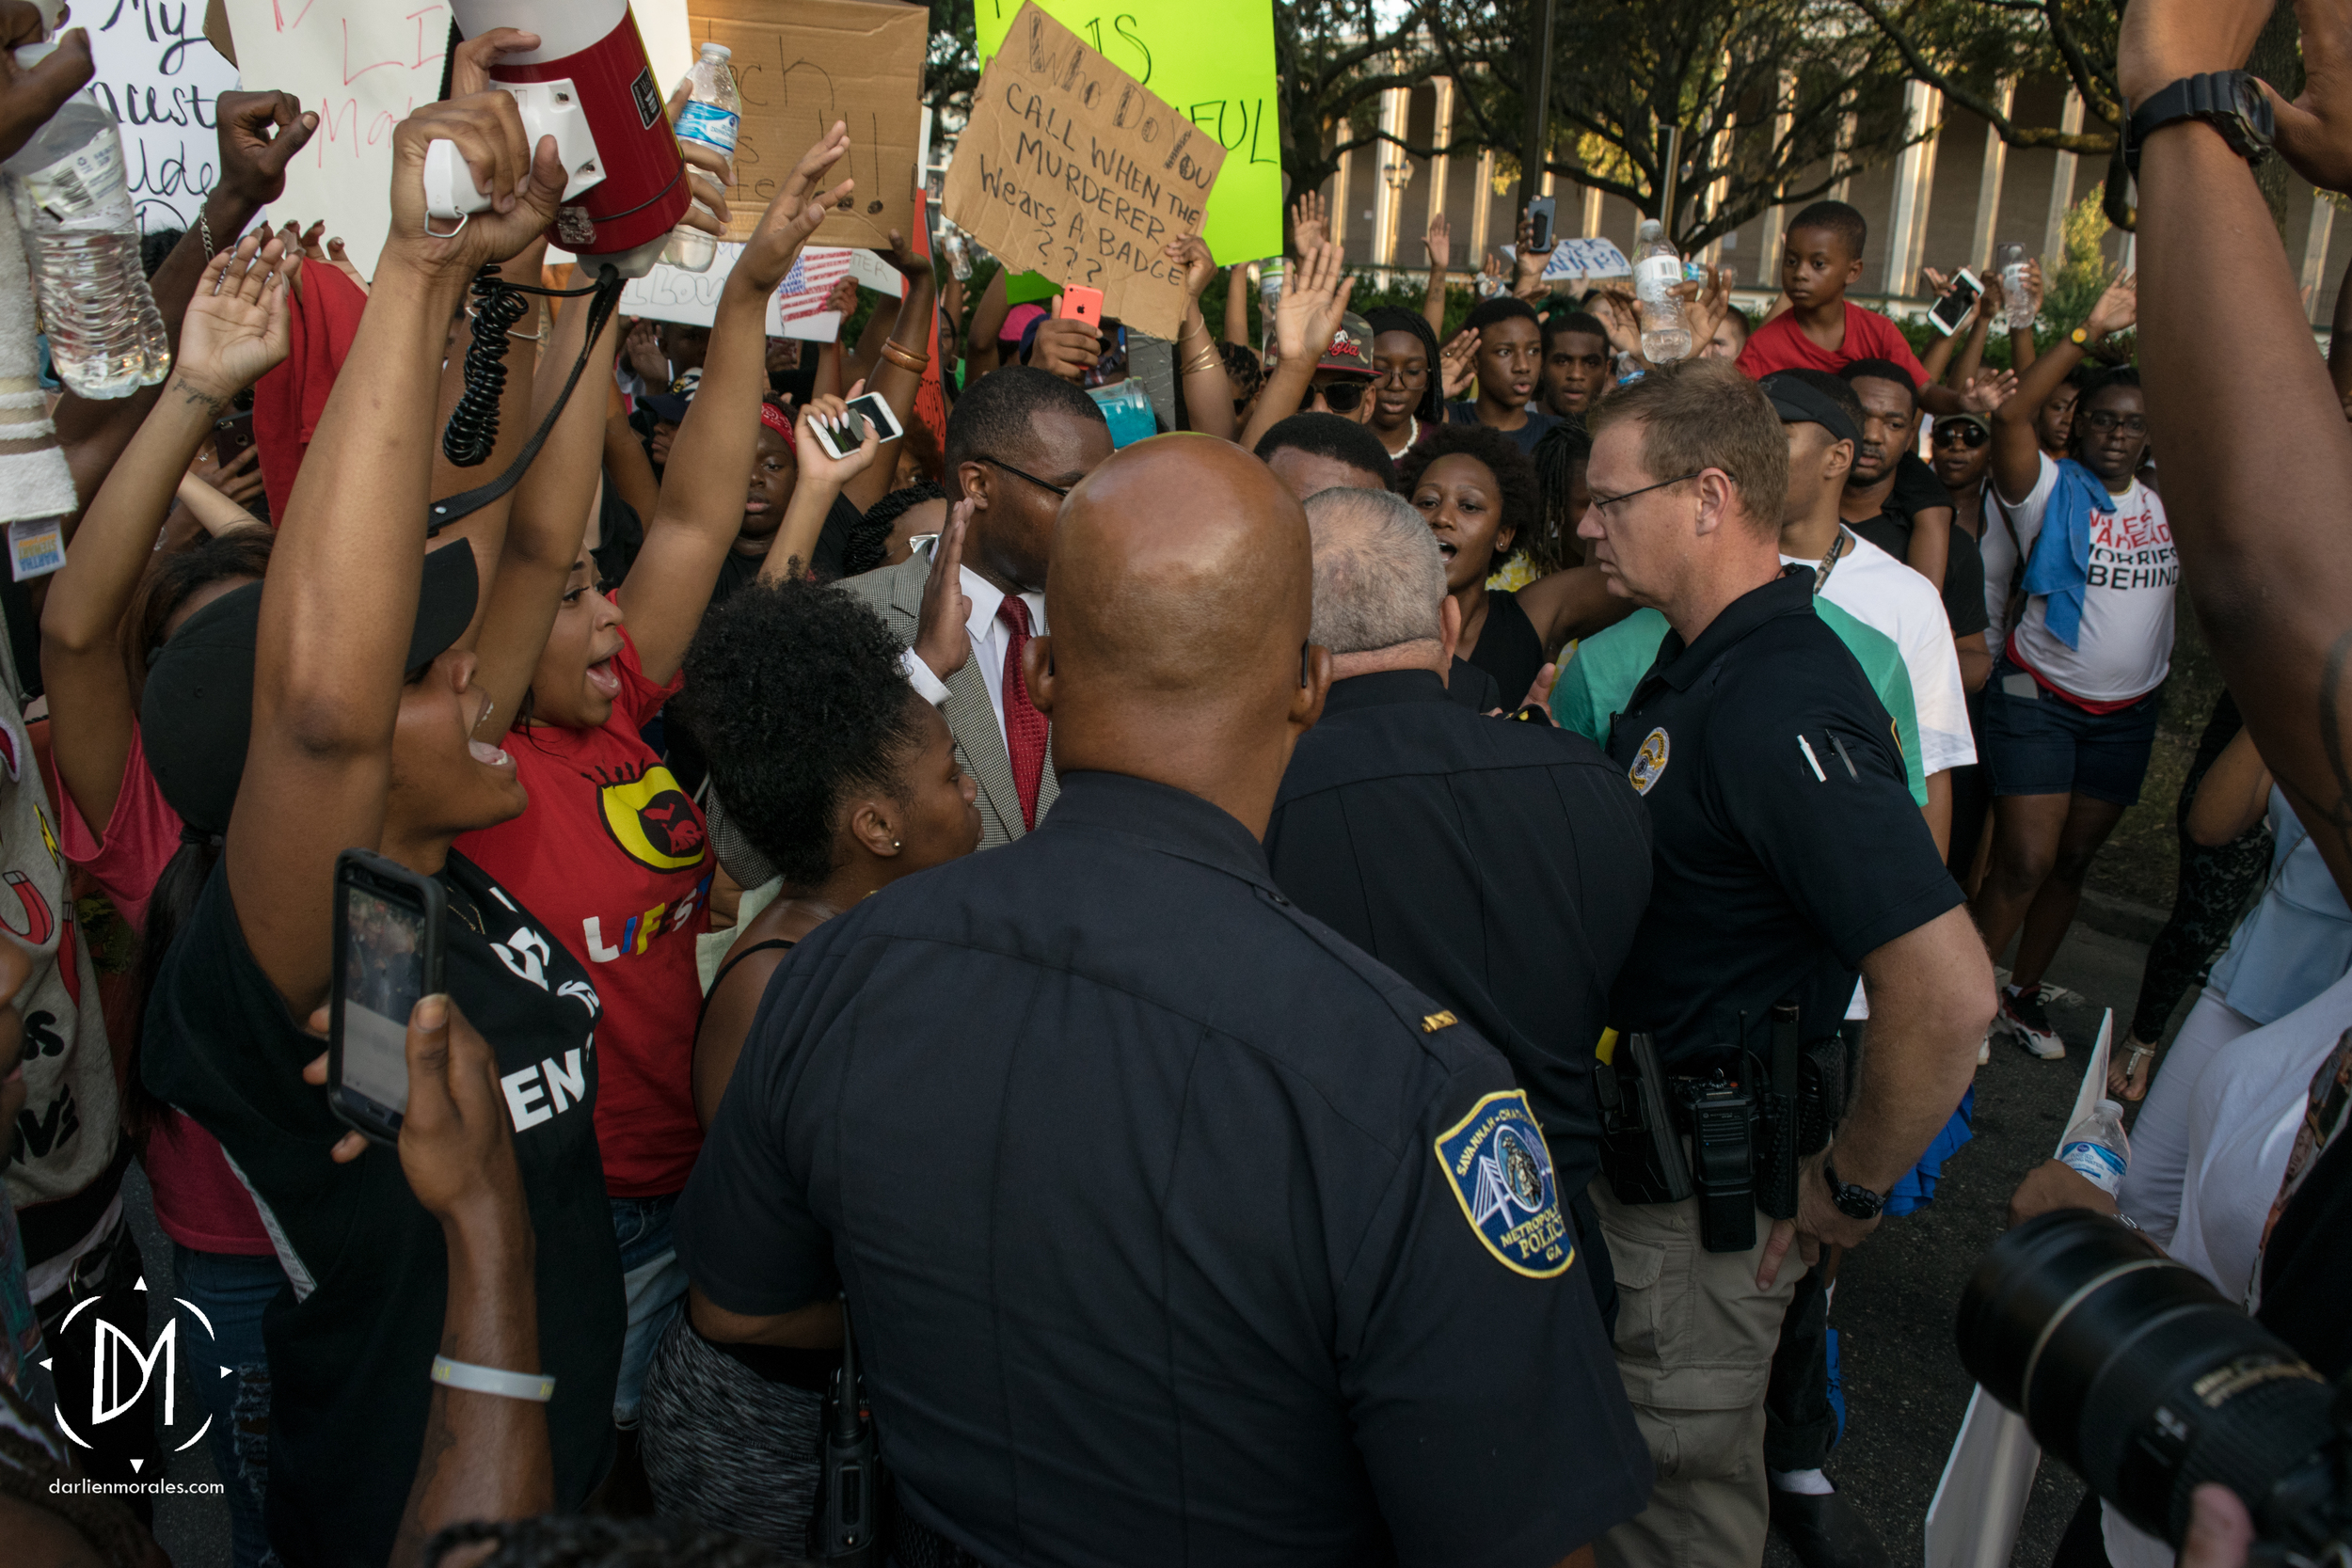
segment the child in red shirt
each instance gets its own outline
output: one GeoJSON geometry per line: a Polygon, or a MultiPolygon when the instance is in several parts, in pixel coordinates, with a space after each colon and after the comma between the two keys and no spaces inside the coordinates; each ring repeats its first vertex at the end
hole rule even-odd
{"type": "Polygon", "coordinates": [[[1846,301],[1845,292],[1861,278],[1867,224],[1859,211],[1841,201],[1819,201],[1803,209],[1789,226],[1784,244],[1781,281],[1790,308],[1757,326],[1736,359],[1739,369],[1755,379],[1789,369],[1812,369],[1834,374],[1856,360],[1880,358],[1906,368],[1926,411],[1937,414],[1960,412],[1959,393],[1933,384],[1901,331],[1886,317],[1846,301]]]}

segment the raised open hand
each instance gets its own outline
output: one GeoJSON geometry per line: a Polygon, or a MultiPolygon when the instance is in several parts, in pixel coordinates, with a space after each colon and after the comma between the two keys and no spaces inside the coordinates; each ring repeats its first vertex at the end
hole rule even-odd
{"type": "Polygon", "coordinates": [[[1443,269],[1450,266],[1452,248],[1450,221],[1444,213],[1440,212],[1430,217],[1424,240],[1424,245],[1428,261],[1434,268],[1443,269]]]}
{"type": "Polygon", "coordinates": [[[1339,247],[1325,243],[1303,254],[1287,283],[1275,315],[1279,359],[1287,363],[1303,356],[1311,362],[1321,358],[1337,332],[1354,287],[1354,279],[1345,275],[1339,247]]]}
{"type": "Polygon", "coordinates": [[[967,626],[973,606],[961,586],[961,558],[968,525],[977,508],[968,497],[955,504],[935,546],[919,612],[914,652],[943,683],[968,660],[971,649],[967,626]]]}
{"type": "Polygon", "coordinates": [[[1469,390],[1475,379],[1475,358],[1480,343],[1480,334],[1476,329],[1466,327],[1455,334],[1440,350],[1440,397],[1449,401],[1457,399],[1469,390]]]}
{"type": "Polygon", "coordinates": [[[1974,376],[1961,395],[1962,407],[1967,411],[1989,417],[2013,395],[2018,386],[2018,377],[2011,371],[1985,370],[1974,376]]]}
{"type": "Polygon", "coordinates": [[[2136,274],[2124,273],[2110,283],[2094,305],[2084,324],[2094,340],[2130,328],[2136,325],[2137,301],[2136,274]]]}
{"type": "Polygon", "coordinates": [[[1309,190],[1298,197],[1292,206],[1294,253],[1302,259],[1328,242],[1328,227],[1326,202],[1318,191],[1309,190]]]}
{"type": "Polygon", "coordinates": [[[287,287],[303,263],[299,251],[291,251],[281,235],[264,230],[218,254],[208,263],[185,311],[175,366],[175,382],[220,404],[285,359],[292,347],[287,287]]]}
{"type": "Polygon", "coordinates": [[[845,180],[827,189],[824,180],[850,150],[850,140],[844,121],[836,120],[825,135],[805,152],[765,212],[728,278],[726,287],[733,290],[739,282],[761,295],[772,293],[788,273],[803,244],[818,226],[827,213],[854,188],[854,180],[845,180]]]}

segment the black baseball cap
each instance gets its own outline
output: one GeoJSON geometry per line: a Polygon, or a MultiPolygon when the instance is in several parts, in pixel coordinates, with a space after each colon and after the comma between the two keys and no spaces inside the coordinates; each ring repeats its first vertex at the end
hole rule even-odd
{"type": "Polygon", "coordinates": [[[674,425],[681,424],[691,401],[691,393],[663,393],[645,394],[638,398],[638,406],[649,412],[657,420],[674,425]]]}
{"type": "MultiPolygon", "coordinates": [[[[243,584],[197,612],[151,657],[140,716],[143,748],[166,800],[190,829],[212,834],[225,832],[236,797],[249,744],[258,625],[263,583],[243,584]]],[[[455,642],[471,622],[478,597],[478,573],[470,544],[461,541],[435,549],[425,557],[419,606],[404,672],[413,676],[455,642]]]]}
{"type": "Polygon", "coordinates": [[[1783,423],[1810,422],[1820,424],[1836,439],[1859,443],[1859,433],[1851,418],[1830,396],[1796,376],[1777,373],[1766,376],[1760,383],[1783,423]]]}

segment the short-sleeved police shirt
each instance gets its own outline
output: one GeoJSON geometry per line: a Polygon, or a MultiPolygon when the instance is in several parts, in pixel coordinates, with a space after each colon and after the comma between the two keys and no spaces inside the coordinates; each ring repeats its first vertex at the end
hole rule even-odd
{"type": "Polygon", "coordinates": [[[772,982],[675,1217],[679,1253],[696,1285],[722,1308],[759,1316],[793,1310],[846,1289],[900,1505],[986,1561],[1126,1564],[1551,1563],[1645,1505],[1652,1471],[1559,1214],[1542,1140],[1502,1057],[1478,1036],[1284,899],[1246,828],[1200,798],[1131,777],[1068,773],[1054,815],[1020,842],[910,878],[824,926],[796,948],[772,982]]]}
{"type": "Polygon", "coordinates": [[[1884,713],[1853,657],[1812,611],[1813,572],[1797,567],[1730,604],[1688,645],[1673,631],[1613,727],[1609,751],[1642,793],[1650,811],[1655,861],[1652,898],[1612,996],[1612,1021],[1620,1030],[1650,1032],[1666,1061],[1699,1067],[1714,1047],[1768,1045],[1770,1006],[1794,999],[1807,1038],[1831,1031],[1844,1015],[1862,957],[1963,901],[1911,797],[1884,713]]]}

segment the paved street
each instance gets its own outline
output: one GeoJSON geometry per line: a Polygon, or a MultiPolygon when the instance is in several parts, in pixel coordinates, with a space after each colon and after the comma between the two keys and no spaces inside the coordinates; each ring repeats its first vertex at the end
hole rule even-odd
{"type": "MultiPolygon", "coordinates": [[[[2104,1006],[2117,1009],[2120,1038],[2138,986],[2146,947],[2076,924],[2049,978],[2089,999],[2053,1009],[2071,1049],[2065,1061],[2043,1064],[1996,1037],[1991,1063],[1978,1072],[1974,1140],[1947,1164],[1935,1204],[1915,1215],[1886,1224],[1842,1266],[1830,1322],[1839,1331],[1848,1425],[1828,1472],[1871,1519],[1899,1568],[1922,1563],[1922,1523],[1974,1385],[1961,1368],[1950,1330],[1965,1278],[2002,1227],[2007,1197],[2027,1168],[2048,1156],[2064,1129],[2104,1006]]],[[[2043,1461],[2012,1562],[2019,1568],[2044,1568],[2082,1495],[2081,1483],[2057,1461],[2043,1461]]],[[[1795,1558],[1775,1538],[1765,1560],[1769,1568],[1794,1568],[1795,1558]]]]}

